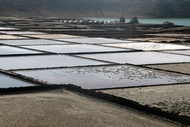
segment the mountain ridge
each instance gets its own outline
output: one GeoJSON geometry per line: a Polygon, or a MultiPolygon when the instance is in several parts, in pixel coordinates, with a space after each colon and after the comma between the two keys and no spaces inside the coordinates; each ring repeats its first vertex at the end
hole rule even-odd
{"type": "Polygon", "coordinates": [[[12,16],[18,15],[19,16],[24,16],[28,15],[33,16],[52,16],[75,17],[119,17],[123,15],[126,17],[131,17],[135,16],[140,17],[166,18],[190,18],[190,10],[189,8],[190,4],[190,0],[134,0],[95,0],[97,1],[91,0],[31,0],[0,0],[0,15],[3,16],[9,15],[12,16]]]}

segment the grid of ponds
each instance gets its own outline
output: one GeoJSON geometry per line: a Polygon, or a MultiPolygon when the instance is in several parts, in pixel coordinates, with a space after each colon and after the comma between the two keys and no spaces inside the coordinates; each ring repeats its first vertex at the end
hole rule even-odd
{"type": "MultiPolygon", "coordinates": [[[[13,72],[24,77],[30,77],[37,81],[43,81],[52,84],[72,84],[80,86],[85,89],[101,89],[131,87],[155,85],[171,84],[190,83],[190,74],[184,74],[169,72],[165,69],[161,71],[156,70],[156,67],[152,67],[147,65],[172,64],[190,63],[189,51],[190,47],[186,46],[169,44],[156,44],[148,42],[127,41],[125,40],[102,38],[91,38],[79,36],[63,34],[40,34],[39,32],[21,31],[12,31],[7,28],[7,31],[2,28],[7,35],[0,35],[0,71],[4,71],[11,74],[13,72]],[[154,51],[148,51],[150,50],[156,50],[154,51]]],[[[34,84],[27,83],[12,77],[0,73],[0,79],[1,83],[0,88],[4,88],[26,86],[33,86],[34,84]]]]}

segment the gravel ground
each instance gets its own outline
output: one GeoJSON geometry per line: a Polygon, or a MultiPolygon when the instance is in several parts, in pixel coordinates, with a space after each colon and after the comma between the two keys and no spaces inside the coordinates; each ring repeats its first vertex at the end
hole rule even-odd
{"type": "Polygon", "coordinates": [[[163,42],[172,42],[170,43],[175,42],[182,42],[186,41],[186,39],[176,38],[162,37],[151,37],[147,38],[130,38],[126,40],[133,41],[148,42],[154,42],[158,43],[163,42]]]}
{"type": "Polygon", "coordinates": [[[172,71],[179,72],[183,73],[190,74],[190,63],[185,63],[181,64],[168,64],[158,65],[154,65],[148,66],[148,67],[160,69],[172,71]]]}
{"type": "Polygon", "coordinates": [[[103,90],[100,92],[106,93],[124,98],[135,101],[143,105],[148,105],[152,107],[156,107],[162,109],[163,111],[174,112],[179,114],[180,115],[190,116],[190,84],[186,84],[184,85],[177,85],[163,86],[145,87],[139,88],[117,89],[107,90],[103,90]]]}
{"type": "Polygon", "coordinates": [[[12,95],[0,96],[0,117],[1,117],[0,121],[0,125],[6,127],[26,127],[30,126],[35,127],[48,127],[46,126],[52,127],[56,126],[57,127],[90,127],[88,126],[95,127],[133,127],[174,127],[178,125],[155,118],[143,115],[136,112],[125,109],[97,100],[78,95],[74,93],[64,90],[57,90],[57,91],[29,94],[12,95]]]}

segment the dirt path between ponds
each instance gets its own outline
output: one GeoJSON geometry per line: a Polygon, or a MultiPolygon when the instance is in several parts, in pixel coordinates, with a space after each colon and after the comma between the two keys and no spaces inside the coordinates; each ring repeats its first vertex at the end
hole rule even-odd
{"type": "Polygon", "coordinates": [[[178,125],[159,119],[148,116],[113,105],[98,100],[85,97],[63,89],[54,91],[38,93],[31,94],[9,95],[0,96],[0,125],[3,126],[9,127],[13,126],[18,127],[25,127],[29,126],[38,127],[36,126],[45,127],[49,126],[63,127],[67,126],[68,127],[90,127],[88,126],[95,127],[107,127],[105,126],[114,127],[130,127],[128,126],[143,127],[174,127],[178,125]]]}

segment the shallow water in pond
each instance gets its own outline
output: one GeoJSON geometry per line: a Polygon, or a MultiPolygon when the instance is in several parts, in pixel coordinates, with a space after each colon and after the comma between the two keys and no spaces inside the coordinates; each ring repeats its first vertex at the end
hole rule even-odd
{"type": "Polygon", "coordinates": [[[170,54],[158,52],[130,52],[126,53],[112,53],[98,54],[80,55],[76,55],[79,56],[87,58],[90,58],[98,60],[102,60],[111,62],[123,64],[127,63],[137,65],[155,64],[168,63],[173,63],[186,62],[190,62],[190,57],[188,56],[184,56],[180,55],[170,54]]]}
{"type": "Polygon", "coordinates": [[[30,39],[26,40],[0,40],[0,43],[10,45],[20,46],[24,45],[22,46],[26,45],[24,46],[31,45],[49,45],[64,44],[69,44],[65,42],[51,41],[53,40],[38,39],[28,40],[30,39]]]}
{"type": "Polygon", "coordinates": [[[0,55],[11,55],[15,54],[13,55],[18,54],[38,54],[43,52],[39,52],[25,49],[18,48],[14,47],[6,46],[0,46],[0,55]]]}
{"type": "Polygon", "coordinates": [[[91,60],[80,58],[63,55],[39,55],[37,56],[32,56],[8,57],[0,57],[0,61],[4,61],[2,62],[0,62],[0,68],[3,69],[7,70],[14,69],[24,69],[41,68],[60,67],[74,66],[78,66],[95,65],[103,65],[108,63],[96,61],[95,60],[91,60]]]}
{"type": "Polygon", "coordinates": [[[113,48],[109,47],[99,46],[94,45],[80,44],[75,44],[73,45],[54,45],[38,46],[22,46],[25,48],[34,49],[42,51],[46,51],[56,53],[85,53],[100,52],[112,52],[116,51],[114,52],[121,51],[133,51],[129,49],[127,49],[113,48]]]}
{"type": "Polygon", "coordinates": [[[36,35],[32,34],[30,35],[26,35],[24,36],[30,37],[44,39],[61,39],[74,38],[81,38],[81,36],[70,35],[64,34],[34,34],[36,35]]]}
{"type": "Polygon", "coordinates": [[[0,30],[19,30],[16,28],[4,27],[0,27],[0,30]]]}
{"type": "Polygon", "coordinates": [[[6,75],[0,73],[0,79],[1,83],[0,84],[0,88],[4,88],[17,87],[31,86],[35,86],[36,84],[29,83],[24,81],[19,80],[6,75]]]}
{"type": "Polygon", "coordinates": [[[190,50],[181,50],[177,51],[165,51],[163,52],[170,53],[178,54],[185,55],[190,55],[190,50]]]}
{"type": "Polygon", "coordinates": [[[17,35],[28,35],[26,34],[30,35],[33,34],[31,35],[35,34],[34,35],[38,34],[36,35],[40,34],[44,34],[40,32],[36,32],[26,31],[4,31],[6,32],[2,32],[6,34],[17,35]]]}
{"type": "Polygon", "coordinates": [[[74,84],[83,88],[88,89],[100,89],[108,88],[129,87],[137,86],[154,85],[166,84],[179,83],[183,83],[190,82],[190,76],[177,74],[173,73],[167,73],[165,72],[148,69],[137,67],[126,65],[122,65],[124,66],[118,66],[96,67],[90,67],[72,68],[43,70],[21,71],[14,71],[17,73],[22,75],[27,76],[53,84],[74,84]]]}
{"type": "Polygon", "coordinates": [[[115,39],[101,38],[76,38],[74,39],[59,39],[59,40],[71,42],[80,43],[89,43],[93,44],[104,43],[116,43],[129,42],[127,41],[115,39]]]}

